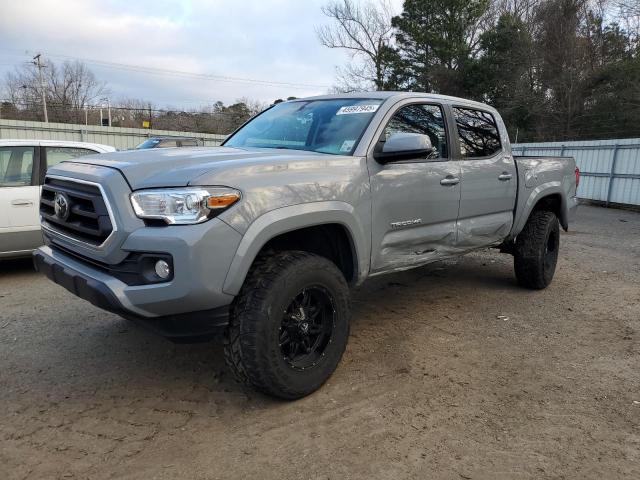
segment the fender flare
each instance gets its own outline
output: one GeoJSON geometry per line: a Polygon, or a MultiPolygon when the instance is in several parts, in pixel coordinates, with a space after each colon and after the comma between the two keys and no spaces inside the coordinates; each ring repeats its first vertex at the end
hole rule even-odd
{"type": "Polygon", "coordinates": [[[328,201],[295,205],[284,207],[270,211],[257,218],[249,227],[242,238],[234,256],[226,276],[222,292],[232,295],[238,294],[245,280],[247,274],[257,255],[267,242],[278,235],[303,228],[326,224],[339,224],[345,227],[350,237],[354,258],[357,278],[355,283],[361,283],[368,274],[370,254],[370,240],[363,225],[359,222],[352,205],[339,201],[328,201]]]}
{"type": "Polygon", "coordinates": [[[512,238],[521,232],[535,207],[542,199],[554,195],[559,196],[561,202],[559,220],[562,227],[566,230],[568,227],[569,214],[566,194],[562,187],[562,182],[558,181],[553,181],[544,183],[531,190],[527,199],[520,208],[522,212],[514,224],[511,235],[512,238]]]}

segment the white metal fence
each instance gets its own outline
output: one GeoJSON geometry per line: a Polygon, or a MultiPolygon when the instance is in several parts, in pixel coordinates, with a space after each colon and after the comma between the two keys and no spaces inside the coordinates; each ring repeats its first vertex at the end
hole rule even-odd
{"type": "Polygon", "coordinates": [[[578,191],[578,197],[606,203],[615,203],[631,205],[640,205],[640,139],[621,139],[613,140],[560,142],[513,144],[513,155],[570,156],[575,157],[577,165],[581,172],[581,179],[578,191]]]}
{"type": "Polygon", "coordinates": [[[203,141],[205,145],[212,146],[219,145],[225,137],[224,135],[144,129],[113,127],[105,127],[101,126],[24,121],[0,119],[0,139],[24,139],[81,141],[109,145],[121,150],[130,149],[152,136],[186,136],[198,138],[203,141]]]}

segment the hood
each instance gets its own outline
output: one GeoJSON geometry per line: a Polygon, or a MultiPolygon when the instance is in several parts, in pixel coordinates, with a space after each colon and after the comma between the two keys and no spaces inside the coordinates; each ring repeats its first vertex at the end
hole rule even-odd
{"type": "Polygon", "coordinates": [[[299,160],[306,157],[334,157],[331,155],[298,150],[216,147],[195,147],[193,148],[175,148],[136,150],[92,155],[72,160],[76,163],[80,163],[103,166],[119,170],[125,177],[133,190],[162,187],[179,187],[186,186],[204,174],[229,167],[276,161],[299,160]]]}

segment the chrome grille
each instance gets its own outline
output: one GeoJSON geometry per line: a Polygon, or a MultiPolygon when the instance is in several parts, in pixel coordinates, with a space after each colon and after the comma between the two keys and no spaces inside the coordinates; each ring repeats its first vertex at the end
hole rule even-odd
{"type": "Polygon", "coordinates": [[[46,177],[42,190],[40,205],[40,211],[43,227],[70,238],[96,247],[102,245],[112,233],[114,228],[107,203],[102,194],[101,188],[97,184],[58,177],[46,177]],[[59,205],[56,210],[56,201],[59,205]]]}

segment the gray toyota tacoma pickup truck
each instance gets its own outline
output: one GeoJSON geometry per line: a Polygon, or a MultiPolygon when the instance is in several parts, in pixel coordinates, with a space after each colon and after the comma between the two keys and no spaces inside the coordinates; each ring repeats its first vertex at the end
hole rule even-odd
{"type": "Polygon", "coordinates": [[[96,306],[141,323],[176,341],[223,332],[227,363],[239,379],[259,390],[288,400],[305,396],[320,387],[337,367],[349,338],[350,290],[372,276],[411,268],[491,246],[513,255],[517,281],[525,288],[542,289],[552,281],[558,256],[560,226],[566,230],[577,205],[575,194],[579,173],[572,158],[513,157],[504,123],[495,108],[458,98],[416,93],[377,92],[314,97],[277,104],[245,123],[219,147],[162,149],[108,153],[64,162],[49,170],[42,190],[40,214],[46,244],[34,253],[35,266],[52,280],[96,306]]]}

